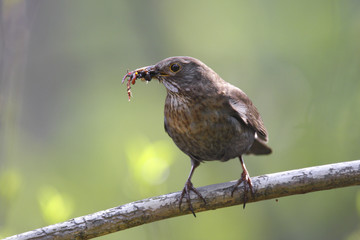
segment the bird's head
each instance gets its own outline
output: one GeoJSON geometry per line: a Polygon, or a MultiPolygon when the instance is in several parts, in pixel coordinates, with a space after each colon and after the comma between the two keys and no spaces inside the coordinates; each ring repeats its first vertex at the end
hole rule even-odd
{"type": "Polygon", "coordinates": [[[208,87],[214,90],[217,82],[222,81],[221,79],[214,71],[199,60],[191,57],[179,56],[167,58],[153,65],[138,69],[137,71],[149,72],[152,78],[158,79],[166,87],[167,91],[171,93],[186,92],[192,92],[194,93],[199,92],[200,88],[208,87]]]}

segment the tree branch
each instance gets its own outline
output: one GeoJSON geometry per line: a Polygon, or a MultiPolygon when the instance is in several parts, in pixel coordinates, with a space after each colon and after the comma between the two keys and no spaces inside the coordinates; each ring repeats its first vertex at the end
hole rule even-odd
{"type": "MultiPolygon", "coordinates": [[[[141,200],[106,210],[80,217],[75,218],[65,222],[52,225],[6,238],[6,240],[21,239],[88,239],[152,222],[173,217],[191,213],[187,208],[186,200],[182,206],[181,212],[178,206],[178,200],[181,192],[177,192],[141,200]]],[[[252,177],[255,193],[254,199],[249,194],[247,203],[282,197],[287,196],[356,185],[360,185],[360,160],[355,161],[338,163],[307,168],[252,177]]],[[[242,204],[243,202],[243,195],[242,185],[240,185],[239,190],[235,192],[234,197],[231,197],[231,190],[236,181],[232,181],[198,188],[198,189],[207,201],[206,205],[194,194],[191,195],[193,207],[198,212],[242,204]]]]}

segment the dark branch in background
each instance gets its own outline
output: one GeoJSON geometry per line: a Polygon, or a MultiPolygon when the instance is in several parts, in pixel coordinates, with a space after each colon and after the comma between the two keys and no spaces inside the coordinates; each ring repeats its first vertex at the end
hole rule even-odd
{"type": "MultiPolygon", "coordinates": [[[[186,202],[184,202],[182,211],[179,210],[178,203],[180,192],[177,192],[146,199],[130,203],[103,211],[72,219],[68,221],[52,225],[7,238],[5,240],[22,239],[88,239],[127,229],[133,227],[152,222],[191,213],[187,208],[186,202]]],[[[255,198],[248,196],[248,203],[287,196],[356,185],[360,185],[360,160],[345,162],[301,169],[252,177],[255,191],[255,198]]],[[[231,197],[231,191],[235,181],[197,188],[208,203],[204,205],[203,201],[193,194],[191,195],[193,205],[195,212],[199,212],[242,204],[243,198],[242,184],[239,186],[240,190],[235,192],[234,197],[231,197]]]]}

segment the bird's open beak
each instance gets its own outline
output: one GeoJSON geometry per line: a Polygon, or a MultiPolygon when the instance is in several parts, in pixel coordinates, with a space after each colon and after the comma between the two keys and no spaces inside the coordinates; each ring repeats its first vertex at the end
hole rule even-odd
{"type": "Polygon", "coordinates": [[[157,78],[158,74],[158,70],[157,72],[156,69],[154,65],[150,65],[145,67],[139,68],[135,70],[134,71],[140,74],[140,78],[141,78],[147,81],[151,81],[153,77],[154,78],[157,78]]]}
{"type": "Polygon", "coordinates": [[[157,78],[155,79],[161,80],[161,77],[165,77],[169,75],[160,71],[159,70],[156,66],[157,65],[149,65],[151,66],[142,67],[135,70],[133,71],[136,72],[144,74],[141,76],[147,81],[151,81],[152,79],[153,78],[157,78]]]}
{"type": "Polygon", "coordinates": [[[151,66],[147,66],[136,69],[134,71],[140,72],[144,72],[142,71],[146,72],[154,70],[154,65],[149,65],[151,66]]]}

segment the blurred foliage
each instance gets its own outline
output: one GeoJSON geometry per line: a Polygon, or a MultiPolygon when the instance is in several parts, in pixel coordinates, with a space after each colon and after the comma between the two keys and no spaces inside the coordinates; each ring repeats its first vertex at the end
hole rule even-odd
{"type": "MultiPolygon", "coordinates": [[[[139,82],[132,87],[133,97],[131,103],[127,101],[126,86],[121,85],[121,79],[127,70],[149,65],[170,56],[187,55],[199,58],[228,81],[244,90],[258,107],[269,133],[273,154],[265,157],[246,156],[245,161],[251,176],[310,166],[359,159],[360,127],[360,2],[355,0],[276,1],[172,1],[158,0],[144,1],[86,0],[71,1],[40,0],[26,1],[29,36],[27,50],[21,58],[26,60],[26,69],[14,63],[23,72],[6,79],[2,68],[0,94],[0,237],[6,236],[38,228],[48,224],[91,213],[144,198],[181,190],[190,169],[190,161],[172,142],[163,129],[163,106],[166,93],[164,87],[154,81],[146,85],[139,82]]],[[[200,213],[196,219],[189,215],[149,224],[106,236],[100,239],[212,239],[216,238],[235,239],[359,239],[360,225],[359,190],[354,187],[321,192],[250,204],[243,211],[240,206],[200,213]]],[[[237,179],[241,172],[240,164],[235,160],[226,163],[214,162],[203,164],[196,171],[193,180],[195,187],[237,179]]],[[[9,9],[2,6],[1,30],[5,27],[4,17],[9,9]]],[[[2,64],[12,61],[4,55],[6,49],[0,49],[2,64]]],[[[0,46],[4,48],[6,36],[0,31],[0,46]]],[[[1,1],[7,3],[17,4],[25,1],[1,1]]]]}
{"type": "Polygon", "coordinates": [[[68,196],[60,194],[54,187],[48,186],[43,186],[40,190],[38,194],[38,199],[40,206],[41,211],[46,224],[52,224],[63,221],[67,220],[70,216],[73,210],[72,201],[68,196]]]}
{"type": "MultiPolygon", "coordinates": [[[[130,183],[132,187],[126,190],[135,195],[140,194],[140,197],[148,196],[155,192],[154,186],[159,187],[157,186],[165,182],[169,176],[170,166],[174,159],[174,151],[169,141],[158,141],[152,143],[140,138],[135,138],[126,145],[127,164],[129,168],[128,174],[130,175],[126,178],[126,182],[130,183]],[[145,146],[144,149],[138,149],[140,148],[132,143],[136,143],[141,146],[145,146]]],[[[166,189],[161,189],[162,191],[166,191],[166,189]]]]}
{"type": "Polygon", "coordinates": [[[1,198],[8,202],[14,200],[19,192],[21,185],[21,177],[20,173],[13,169],[7,168],[5,171],[0,174],[0,194],[1,198]]]}

